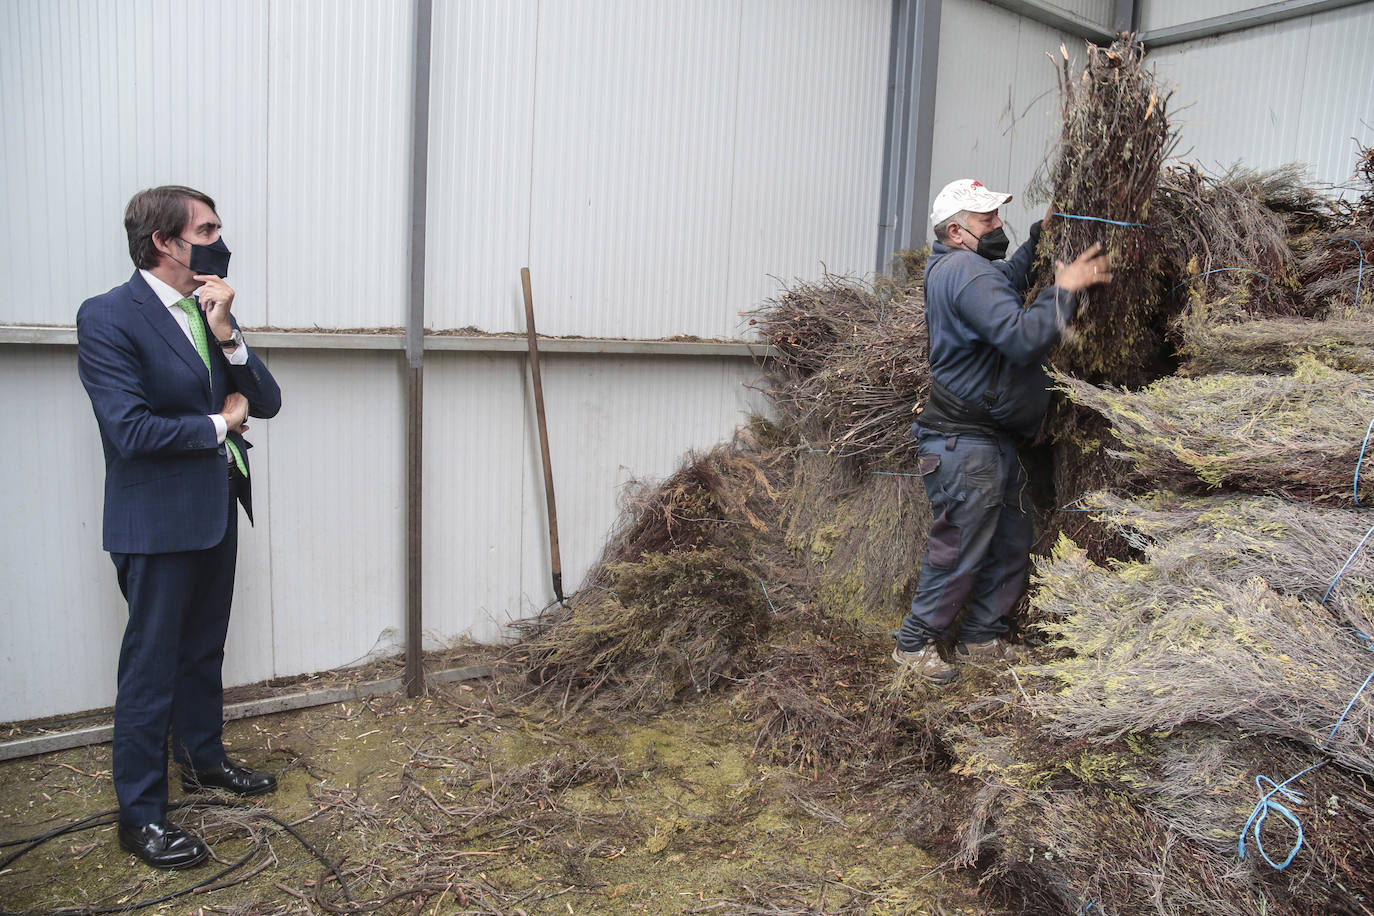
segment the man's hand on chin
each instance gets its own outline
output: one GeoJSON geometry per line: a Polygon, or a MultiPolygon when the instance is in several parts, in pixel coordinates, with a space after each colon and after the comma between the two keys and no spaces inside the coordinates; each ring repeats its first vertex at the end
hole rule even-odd
{"type": "Polygon", "coordinates": [[[203,284],[198,293],[198,299],[205,316],[207,325],[217,340],[227,340],[232,334],[233,329],[229,318],[235,292],[221,277],[207,274],[198,274],[193,278],[203,284]]]}

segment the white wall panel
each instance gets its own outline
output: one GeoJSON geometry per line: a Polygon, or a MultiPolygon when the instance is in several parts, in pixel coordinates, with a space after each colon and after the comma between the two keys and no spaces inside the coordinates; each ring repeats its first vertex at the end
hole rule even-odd
{"type": "MultiPolygon", "coordinates": [[[[1062,43],[1076,61],[1081,61],[1083,42],[979,0],[947,0],[943,3],[930,195],[932,202],[945,183],[960,178],[976,178],[993,189],[1014,193],[1015,199],[1002,210],[1009,236],[1018,243],[1026,238],[1031,222],[1043,215],[1044,206],[1029,199],[1028,187],[1058,139],[1060,123],[1056,69],[1062,43]]],[[[927,214],[924,237],[932,238],[927,214]]]]}
{"type": "Polygon", "coordinates": [[[1253,0],[1138,0],[1137,27],[1142,31],[1165,28],[1256,8],[1269,4],[1253,0]]]}
{"type": "Polygon", "coordinates": [[[1061,9],[1086,21],[1108,29],[1112,28],[1114,24],[1115,6],[1114,0],[1045,0],[1046,4],[1061,9]]]}
{"type": "Polygon", "coordinates": [[[1209,171],[1223,171],[1237,162],[1253,168],[1270,168],[1290,162],[1308,164],[1314,179],[1335,183],[1347,182],[1355,164],[1356,142],[1374,145],[1374,73],[1367,50],[1374,38],[1374,4],[1365,4],[1167,48],[1150,56],[1162,80],[1177,87],[1170,109],[1181,136],[1179,158],[1197,162],[1209,171]]]}
{"type": "Polygon", "coordinates": [[[707,0],[690,4],[659,0],[631,3],[614,0],[554,0],[540,6],[529,261],[543,291],[539,326],[551,334],[655,338],[681,333],[715,336],[725,332],[722,274],[727,259],[734,110],[737,90],[741,3],[737,0],[707,0]]]}
{"type": "Polygon", "coordinates": [[[267,116],[270,143],[259,186],[268,199],[271,310],[268,319],[274,326],[344,328],[404,325],[407,306],[409,266],[409,188],[413,84],[414,4],[408,0],[294,0],[271,4],[271,47],[265,63],[272,75],[267,116]]]}
{"type": "Polygon", "coordinates": [[[0,451],[0,479],[5,480],[3,510],[7,522],[0,530],[0,709],[0,722],[111,705],[114,693],[116,661],[126,615],[112,563],[101,547],[101,511],[104,469],[98,432],[90,404],[77,377],[75,351],[69,348],[0,346],[0,390],[7,392],[0,406],[0,418],[12,446],[0,451]]]}
{"type": "Polygon", "coordinates": [[[271,368],[283,391],[283,409],[271,423],[271,447],[268,451],[272,512],[266,530],[271,562],[273,668],[280,674],[322,670],[361,659],[373,650],[393,649],[402,642],[405,602],[405,447],[403,361],[397,352],[357,353],[304,351],[274,353],[271,368]]]}
{"type": "MultiPolygon", "coordinates": [[[[462,636],[489,641],[504,638],[504,625],[533,614],[553,600],[547,514],[535,411],[526,358],[520,354],[441,354],[427,359],[425,406],[425,633],[430,646],[462,636]]],[[[557,508],[565,595],[575,591],[599,556],[618,514],[620,495],[630,479],[660,479],[675,470],[686,451],[707,449],[730,436],[763,403],[743,384],[757,374],[750,363],[736,359],[616,358],[544,354],[542,364],[557,508]]]]}
{"type": "Polygon", "coordinates": [[[521,615],[520,585],[524,550],[523,509],[532,482],[527,477],[523,387],[524,355],[436,353],[427,356],[424,373],[424,558],[423,591],[426,644],[431,647],[464,635],[482,641],[500,640],[504,624],[521,615]]]}
{"type": "Polygon", "coordinates": [[[735,117],[736,150],[732,167],[732,194],[723,308],[715,335],[743,337],[737,313],[779,293],[777,278],[816,278],[825,272],[864,274],[871,272],[881,194],[891,3],[879,2],[837,4],[829,0],[770,0],[743,4],[739,87],[735,117]]]}
{"type": "MultiPolygon", "coordinates": [[[[531,167],[538,21],[536,0],[440,0],[434,5],[426,278],[427,326],[435,328],[475,327],[494,332],[523,330],[525,325],[519,280],[520,268],[528,265],[531,167]]],[[[534,275],[536,284],[553,276],[534,275]]]]}
{"type": "Polygon", "coordinates": [[[210,194],[219,203],[227,242],[235,254],[231,279],[241,296],[236,306],[245,324],[261,323],[265,316],[266,203],[263,177],[267,148],[264,118],[268,75],[263,63],[267,40],[267,0],[240,0],[231,4],[152,0],[0,0],[0,145],[4,150],[4,168],[0,170],[0,230],[7,243],[0,247],[0,322],[71,324],[81,300],[126,280],[133,270],[121,221],[127,200],[140,188],[169,183],[189,184],[210,194]],[[213,67],[207,67],[207,47],[213,49],[213,67]]]}

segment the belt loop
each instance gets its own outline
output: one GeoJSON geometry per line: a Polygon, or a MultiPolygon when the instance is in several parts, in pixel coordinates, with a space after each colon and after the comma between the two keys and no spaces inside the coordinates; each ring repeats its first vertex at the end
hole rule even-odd
{"type": "Polygon", "coordinates": [[[958,440],[958,433],[947,437],[946,436],[945,451],[953,451],[956,449],[958,440]]]}

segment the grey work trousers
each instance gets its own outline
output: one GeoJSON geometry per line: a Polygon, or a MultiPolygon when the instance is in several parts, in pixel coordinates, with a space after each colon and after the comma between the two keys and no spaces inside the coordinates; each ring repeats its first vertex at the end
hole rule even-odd
{"type": "Polygon", "coordinates": [[[912,427],[919,441],[919,467],[934,519],[912,607],[896,636],[899,648],[913,652],[943,636],[965,604],[968,610],[956,639],[962,643],[982,643],[1008,631],[1007,621],[1025,590],[1033,526],[1026,476],[1012,438],[987,434],[948,435],[919,425],[912,427]]]}

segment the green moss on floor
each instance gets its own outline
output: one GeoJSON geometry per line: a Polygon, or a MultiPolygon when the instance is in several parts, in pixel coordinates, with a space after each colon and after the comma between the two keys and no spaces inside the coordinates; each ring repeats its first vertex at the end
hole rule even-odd
{"type": "MultiPolygon", "coordinates": [[[[338,864],[360,912],[523,912],[527,914],[737,912],[766,903],[777,913],[877,913],[981,912],[968,878],[936,872],[937,861],[902,835],[902,825],[875,818],[859,799],[800,777],[755,753],[753,728],[738,718],[727,696],[631,724],[590,717],[561,722],[552,709],[516,705],[519,683],[482,682],[447,688],[419,701],[392,696],[228,723],[225,738],[232,756],[279,774],[279,792],[243,808],[197,808],[173,816],[206,836],[218,861],[184,873],[157,873],[118,849],[112,825],[48,841],[0,874],[0,909],[46,913],[62,907],[116,906],[166,894],[203,880],[245,854],[250,861],[224,878],[228,886],[170,901],[149,912],[254,914],[321,912],[314,897],[324,866],[260,811],[290,823],[338,864]]],[[[0,764],[0,842],[29,836],[113,807],[108,744],[0,764]]],[[[343,903],[337,883],[326,879],[320,891],[335,906],[343,903]]]]}

